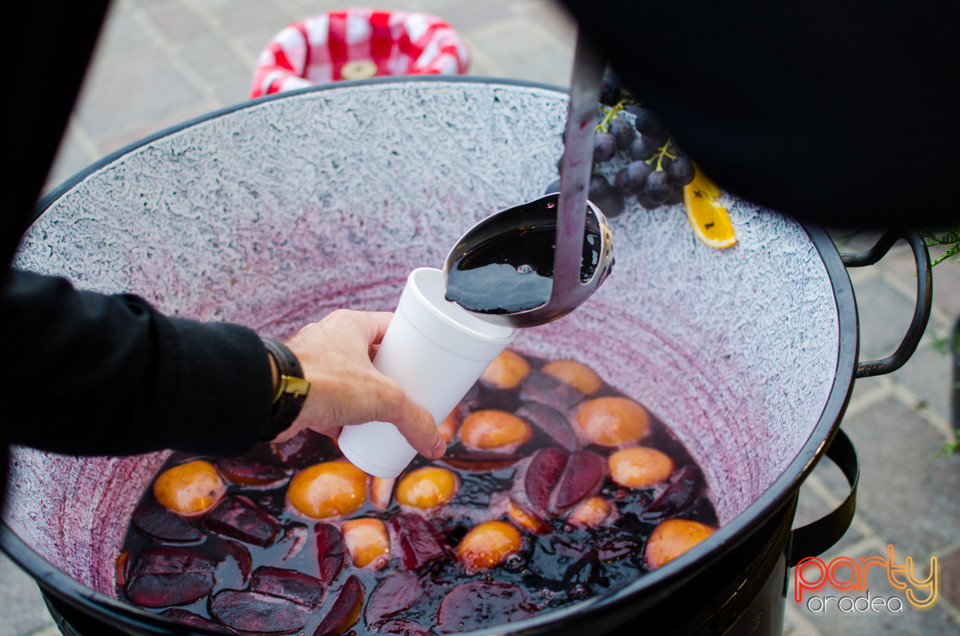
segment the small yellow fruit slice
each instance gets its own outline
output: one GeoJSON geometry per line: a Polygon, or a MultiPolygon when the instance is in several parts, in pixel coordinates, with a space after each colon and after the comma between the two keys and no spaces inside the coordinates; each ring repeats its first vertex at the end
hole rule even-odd
{"type": "Polygon", "coordinates": [[[367,475],[346,461],[329,461],[309,466],[295,475],[288,486],[288,497],[290,504],[305,516],[315,519],[321,519],[347,515],[361,507],[367,500],[367,475]]]}
{"type": "Polygon", "coordinates": [[[220,499],[226,491],[226,486],[215,467],[209,461],[196,460],[171,467],[159,475],[153,485],[153,494],[158,503],[174,512],[187,516],[202,514],[213,507],[220,499]]]}
{"type": "Polygon", "coordinates": [[[733,245],[737,242],[732,224],[725,208],[720,202],[721,193],[719,188],[703,174],[698,166],[693,181],[684,187],[684,200],[688,218],[698,239],[709,246],[717,248],[725,248],[733,245]]]}
{"type": "Polygon", "coordinates": [[[466,534],[456,548],[456,554],[458,559],[465,568],[472,573],[494,567],[505,561],[508,557],[522,549],[522,540],[520,532],[511,524],[507,522],[494,520],[481,523],[466,534]]]}
{"type": "Polygon", "coordinates": [[[460,431],[461,440],[467,447],[486,450],[495,450],[515,448],[532,437],[532,430],[525,420],[509,412],[495,409],[484,409],[472,413],[464,419],[460,431]]]}
{"type": "Polygon", "coordinates": [[[496,388],[507,389],[513,389],[520,385],[529,374],[531,369],[529,362],[521,355],[509,349],[505,349],[497,356],[483,372],[480,381],[496,388]]]}
{"type": "Polygon", "coordinates": [[[386,565],[389,560],[389,538],[386,527],[383,521],[373,518],[360,518],[346,521],[342,525],[342,531],[345,545],[355,566],[359,568],[372,564],[374,569],[380,569],[386,565]]]}
{"type": "Polygon", "coordinates": [[[425,466],[414,470],[404,476],[397,484],[395,498],[401,504],[412,506],[426,510],[436,507],[452,499],[458,488],[458,480],[454,473],[446,469],[433,466],[425,466]]]}
{"type": "Polygon", "coordinates": [[[656,527],[649,537],[645,549],[645,565],[651,570],[658,568],[671,561],[688,551],[715,532],[716,528],[695,521],[678,518],[673,518],[662,522],[656,527]]]}
{"type": "Polygon", "coordinates": [[[607,500],[599,496],[592,496],[580,502],[567,518],[568,522],[575,526],[589,528],[594,528],[599,526],[610,517],[613,508],[607,500]]]}
{"type": "Polygon", "coordinates": [[[617,451],[608,457],[608,467],[612,478],[616,483],[629,488],[646,488],[667,479],[673,471],[674,467],[673,460],[666,454],[656,449],[642,446],[634,446],[617,451]]]}

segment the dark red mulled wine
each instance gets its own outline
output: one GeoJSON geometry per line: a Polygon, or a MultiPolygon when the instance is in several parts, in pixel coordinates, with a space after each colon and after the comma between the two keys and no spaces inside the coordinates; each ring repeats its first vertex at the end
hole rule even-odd
{"type": "MultiPolygon", "coordinates": [[[[226,490],[182,491],[188,494],[220,497],[201,514],[183,515],[171,511],[168,485],[159,503],[151,487],[136,508],[117,564],[118,596],[149,610],[228,633],[304,634],[369,633],[435,634],[467,631],[519,620],[621,588],[663,561],[647,544],[652,532],[666,519],[683,519],[710,531],[718,523],[700,471],[686,450],[660,420],[602,380],[581,382],[584,365],[555,363],[506,351],[513,359],[510,374],[496,374],[493,365],[441,427],[450,437],[447,455],[437,462],[418,457],[396,481],[361,478],[362,497],[354,502],[346,474],[355,469],[328,462],[343,461],[334,441],[308,431],[283,444],[261,444],[244,458],[222,460],[172,455],[159,473],[200,460],[215,466],[226,490]],[[308,476],[316,465],[334,466],[321,477],[333,503],[351,511],[323,518],[309,518],[290,503],[311,497],[310,489],[288,498],[290,482],[308,476]]],[[[327,502],[310,500],[323,511],[327,502]]]]}

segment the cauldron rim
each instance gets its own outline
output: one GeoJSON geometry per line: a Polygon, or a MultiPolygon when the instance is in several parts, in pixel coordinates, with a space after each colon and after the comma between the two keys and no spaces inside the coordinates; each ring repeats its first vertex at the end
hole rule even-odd
{"type": "MultiPolygon", "coordinates": [[[[511,632],[528,632],[553,624],[567,616],[599,611],[622,602],[642,592],[659,593],[680,586],[720,556],[746,541],[761,524],[786,506],[812,471],[837,432],[852,391],[859,352],[856,304],[851,282],[834,243],[825,230],[816,224],[798,220],[798,224],[809,237],[821,260],[833,291],[838,321],[838,358],[832,385],[819,418],[801,449],[769,487],[756,499],[696,548],[611,594],[599,596],[522,621],[471,632],[477,635],[511,632]]],[[[39,200],[31,220],[32,224],[64,194],[89,176],[127,154],[152,142],[202,123],[271,101],[289,99],[306,93],[341,90],[359,86],[402,83],[498,85],[537,89],[566,95],[567,87],[515,79],[478,76],[396,76],[343,81],[334,84],[311,86],[244,101],[182,122],[145,137],[109,154],[70,177],[39,200]]],[[[109,613],[136,622],[168,627],[181,633],[185,632],[183,624],[95,592],[51,565],[24,542],[5,522],[0,518],[0,547],[15,562],[34,577],[43,589],[78,607],[90,603],[109,613]]]]}

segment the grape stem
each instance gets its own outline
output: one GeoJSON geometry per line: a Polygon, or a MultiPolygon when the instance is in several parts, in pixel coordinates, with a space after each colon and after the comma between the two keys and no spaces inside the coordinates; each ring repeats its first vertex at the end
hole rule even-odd
{"type": "Polygon", "coordinates": [[[663,169],[662,165],[664,157],[671,159],[676,159],[677,156],[674,149],[671,153],[671,145],[674,145],[672,137],[668,137],[668,138],[664,145],[659,148],[659,150],[656,154],[645,161],[646,165],[653,166],[656,161],[655,171],[661,171],[663,169]]]}
{"type": "Polygon", "coordinates": [[[619,113],[622,112],[623,108],[630,100],[621,100],[616,104],[610,108],[604,107],[600,107],[599,110],[605,113],[604,117],[596,127],[596,132],[609,132],[609,126],[611,122],[619,117],[619,113]]]}

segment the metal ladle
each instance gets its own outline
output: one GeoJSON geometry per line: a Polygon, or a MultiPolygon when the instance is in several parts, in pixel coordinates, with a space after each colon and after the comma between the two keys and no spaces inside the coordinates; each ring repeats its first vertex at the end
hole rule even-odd
{"type": "Polygon", "coordinates": [[[607,276],[613,263],[612,234],[606,219],[600,210],[587,200],[592,167],[593,147],[599,91],[605,68],[604,60],[585,39],[581,30],[576,39],[570,93],[570,103],[564,137],[565,147],[561,162],[560,192],[524,204],[499,211],[478,223],[463,235],[446,257],[443,269],[445,282],[450,271],[464,254],[499,235],[513,233],[520,229],[556,223],[552,287],[549,299],[541,305],[518,312],[490,314],[517,327],[537,326],[554,320],[570,312],[592,295],[607,276]],[[582,280],[582,257],[585,232],[591,224],[600,233],[599,261],[588,280],[582,280]]]}

